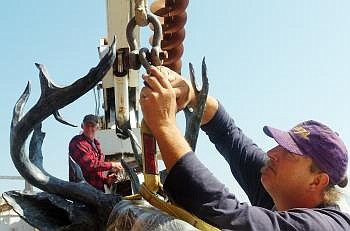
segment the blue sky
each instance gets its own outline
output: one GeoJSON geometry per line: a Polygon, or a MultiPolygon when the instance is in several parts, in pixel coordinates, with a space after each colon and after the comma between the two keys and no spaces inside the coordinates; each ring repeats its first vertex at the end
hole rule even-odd
{"type": "MultiPolygon", "coordinates": [[[[210,85],[210,94],[218,98],[245,133],[266,151],[276,144],[262,133],[262,126],[270,125],[283,129],[288,129],[300,121],[314,119],[326,123],[340,134],[346,144],[350,147],[350,128],[349,124],[350,112],[348,105],[350,81],[348,77],[350,73],[350,32],[349,1],[342,0],[336,1],[315,0],[305,1],[237,1],[228,0],[217,2],[192,0],[189,5],[187,22],[183,74],[188,75],[187,62],[192,61],[200,77],[200,65],[202,57],[206,55],[210,85]]],[[[2,33],[0,37],[1,51],[0,68],[2,78],[0,104],[0,143],[2,150],[0,157],[0,175],[18,175],[9,155],[9,130],[12,108],[29,79],[32,83],[32,93],[27,108],[35,102],[39,95],[39,86],[38,73],[33,62],[44,63],[53,79],[61,85],[69,84],[86,73],[98,62],[97,49],[99,38],[106,36],[106,24],[105,1],[34,1],[14,1],[3,2],[0,17],[0,26],[2,33]]],[[[79,129],[62,126],[51,118],[44,122],[43,128],[47,133],[43,148],[44,158],[44,165],[49,172],[61,178],[67,179],[67,145],[71,137],[79,133],[79,129]]],[[[235,183],[225,162],[205,136],[200,134],[197,154],[210,170],[243,200],[247,200],[235,183]]],[[[93,93],[89,92],[83,97],[61,111],[69,121],[79,124],[83,115],[94,112],[93,93]]],[[[16,188],[21,189],[23,184],[14,182],[0,181],[0,191],[16,188]]],[[[147,45],[148,33],[143,33],[142,44],[147,45]]]]}

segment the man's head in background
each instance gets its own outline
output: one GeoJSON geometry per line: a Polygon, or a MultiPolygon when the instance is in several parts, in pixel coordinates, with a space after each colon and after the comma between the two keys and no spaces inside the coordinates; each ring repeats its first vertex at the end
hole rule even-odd
{"type": "Polygon", "coordinates": [[[266,126],[264,128],[265,134],[274,139],[279,145],[267,152],[269,159],[266,164],[262,169],[262,176],[261,181],[267,191],[273,199],[278,210],[286,210],[291,208],[302,207],[313,208],[321,205],[336,203],[339,195],[336,186],[345,187],[347,183],[346,171],[347,167],[348,159],[347,149],[337,133],[333,132],[330,128],[321,123],[311,120],[299,124],[287,132],[266,126]]]}
{"type": "Polygon", "coordinates": [[[84,118],[81,126],[83,130],[83,134],[87,137],[94,140],[96,132],[98,129],[98,117],[94,115],[90,114],[88,116],[87,114],[84,118]]]}

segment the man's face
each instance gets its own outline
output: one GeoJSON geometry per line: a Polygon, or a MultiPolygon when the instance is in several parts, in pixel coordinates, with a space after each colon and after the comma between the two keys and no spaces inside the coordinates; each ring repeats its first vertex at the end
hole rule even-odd
{"type": "Polygon", "coordinates": [[[82,127],[84,135],[92,139],[95,137],[95,134],[98,128],[99,127],[95,124],[90,122],[85,122],[87,123],[83,123],[82,127]]]}
{"type": "Polygon", "coordinates": [[[297,155],[292,153],[285,149],[281,146],[278,146],[267,152],[269,159],[265,165],[261,170],[262,175],[261,177],[261,181],[263,185],[269,194],[274,198],[295,198],[299,196],[304,195],[308,192],[309,186],[314,179],[314,176],[311,170],[312,160],[310,157],[297,155]]]}

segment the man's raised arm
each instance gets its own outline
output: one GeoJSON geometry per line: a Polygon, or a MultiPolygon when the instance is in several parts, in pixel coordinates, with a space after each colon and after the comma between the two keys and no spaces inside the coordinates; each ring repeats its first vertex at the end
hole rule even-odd
{"type": "Polygon", "coordinates": [[[212,97],[208,96],[206,107],[202,122],[202,129],[208,136],[211,141],[230,166],[233,175],[248,196],[252,204],[267,208],[271,208],[273,206],[273,202],[264,189],[260,181],[260,170],[263,166],[265,162],[266,154],[249,138],[244,134],[240,128],[236,126],[234,121],[228,114],[217,100],[212,97]]]}
{"type": "MultiPolygon", "coordinates": [[[[209,138],[215,145],[218,150],[228,163],[234,176],[248,196],[252,204],[261,206],[267,208],[271,208],[273,205],[272,201],[260,183],[260,170],[263,166],[265,161],[266,155],[262,150],[247,137],[243,133],[235,124],[232,118],[227,114],[222,105],[219,104],[217,100],[212,97],[208,96],[204,113],[202,120],[202,130],[205,131],[209,138]]],[[[176,96],[177,109],[179,110],[187,106],[190,106],[196,103],[196,98],[191,84],[181,76],[170,70],[168,72],[172,74],[172,79],[171,84],[174,89],[176,96]]]]}

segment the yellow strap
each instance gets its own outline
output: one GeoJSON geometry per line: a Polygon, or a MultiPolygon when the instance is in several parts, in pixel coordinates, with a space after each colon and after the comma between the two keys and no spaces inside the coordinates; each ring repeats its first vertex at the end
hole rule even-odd
{"type": "Polygon", "coordinates": [[[141,200],[143,198],[142,195],[138,194],[134,194],[132,195],[126,196],[121,199],[128,200],[141,200]]]}
{"type": "Polygon", "coordinates": [[[197,228],[201,230],[208,231],[212,231],[220,230],[205,222],[194,215],[183,209],[175,205],[166,202],[157,197],[157,196],[147,189],[143,183],[140,189],[140,193],[146,201],[147,201],[152,205],[157,208],[163,211],[168,213],[168,214],[177,218],[183,220],[197,228]]]}

